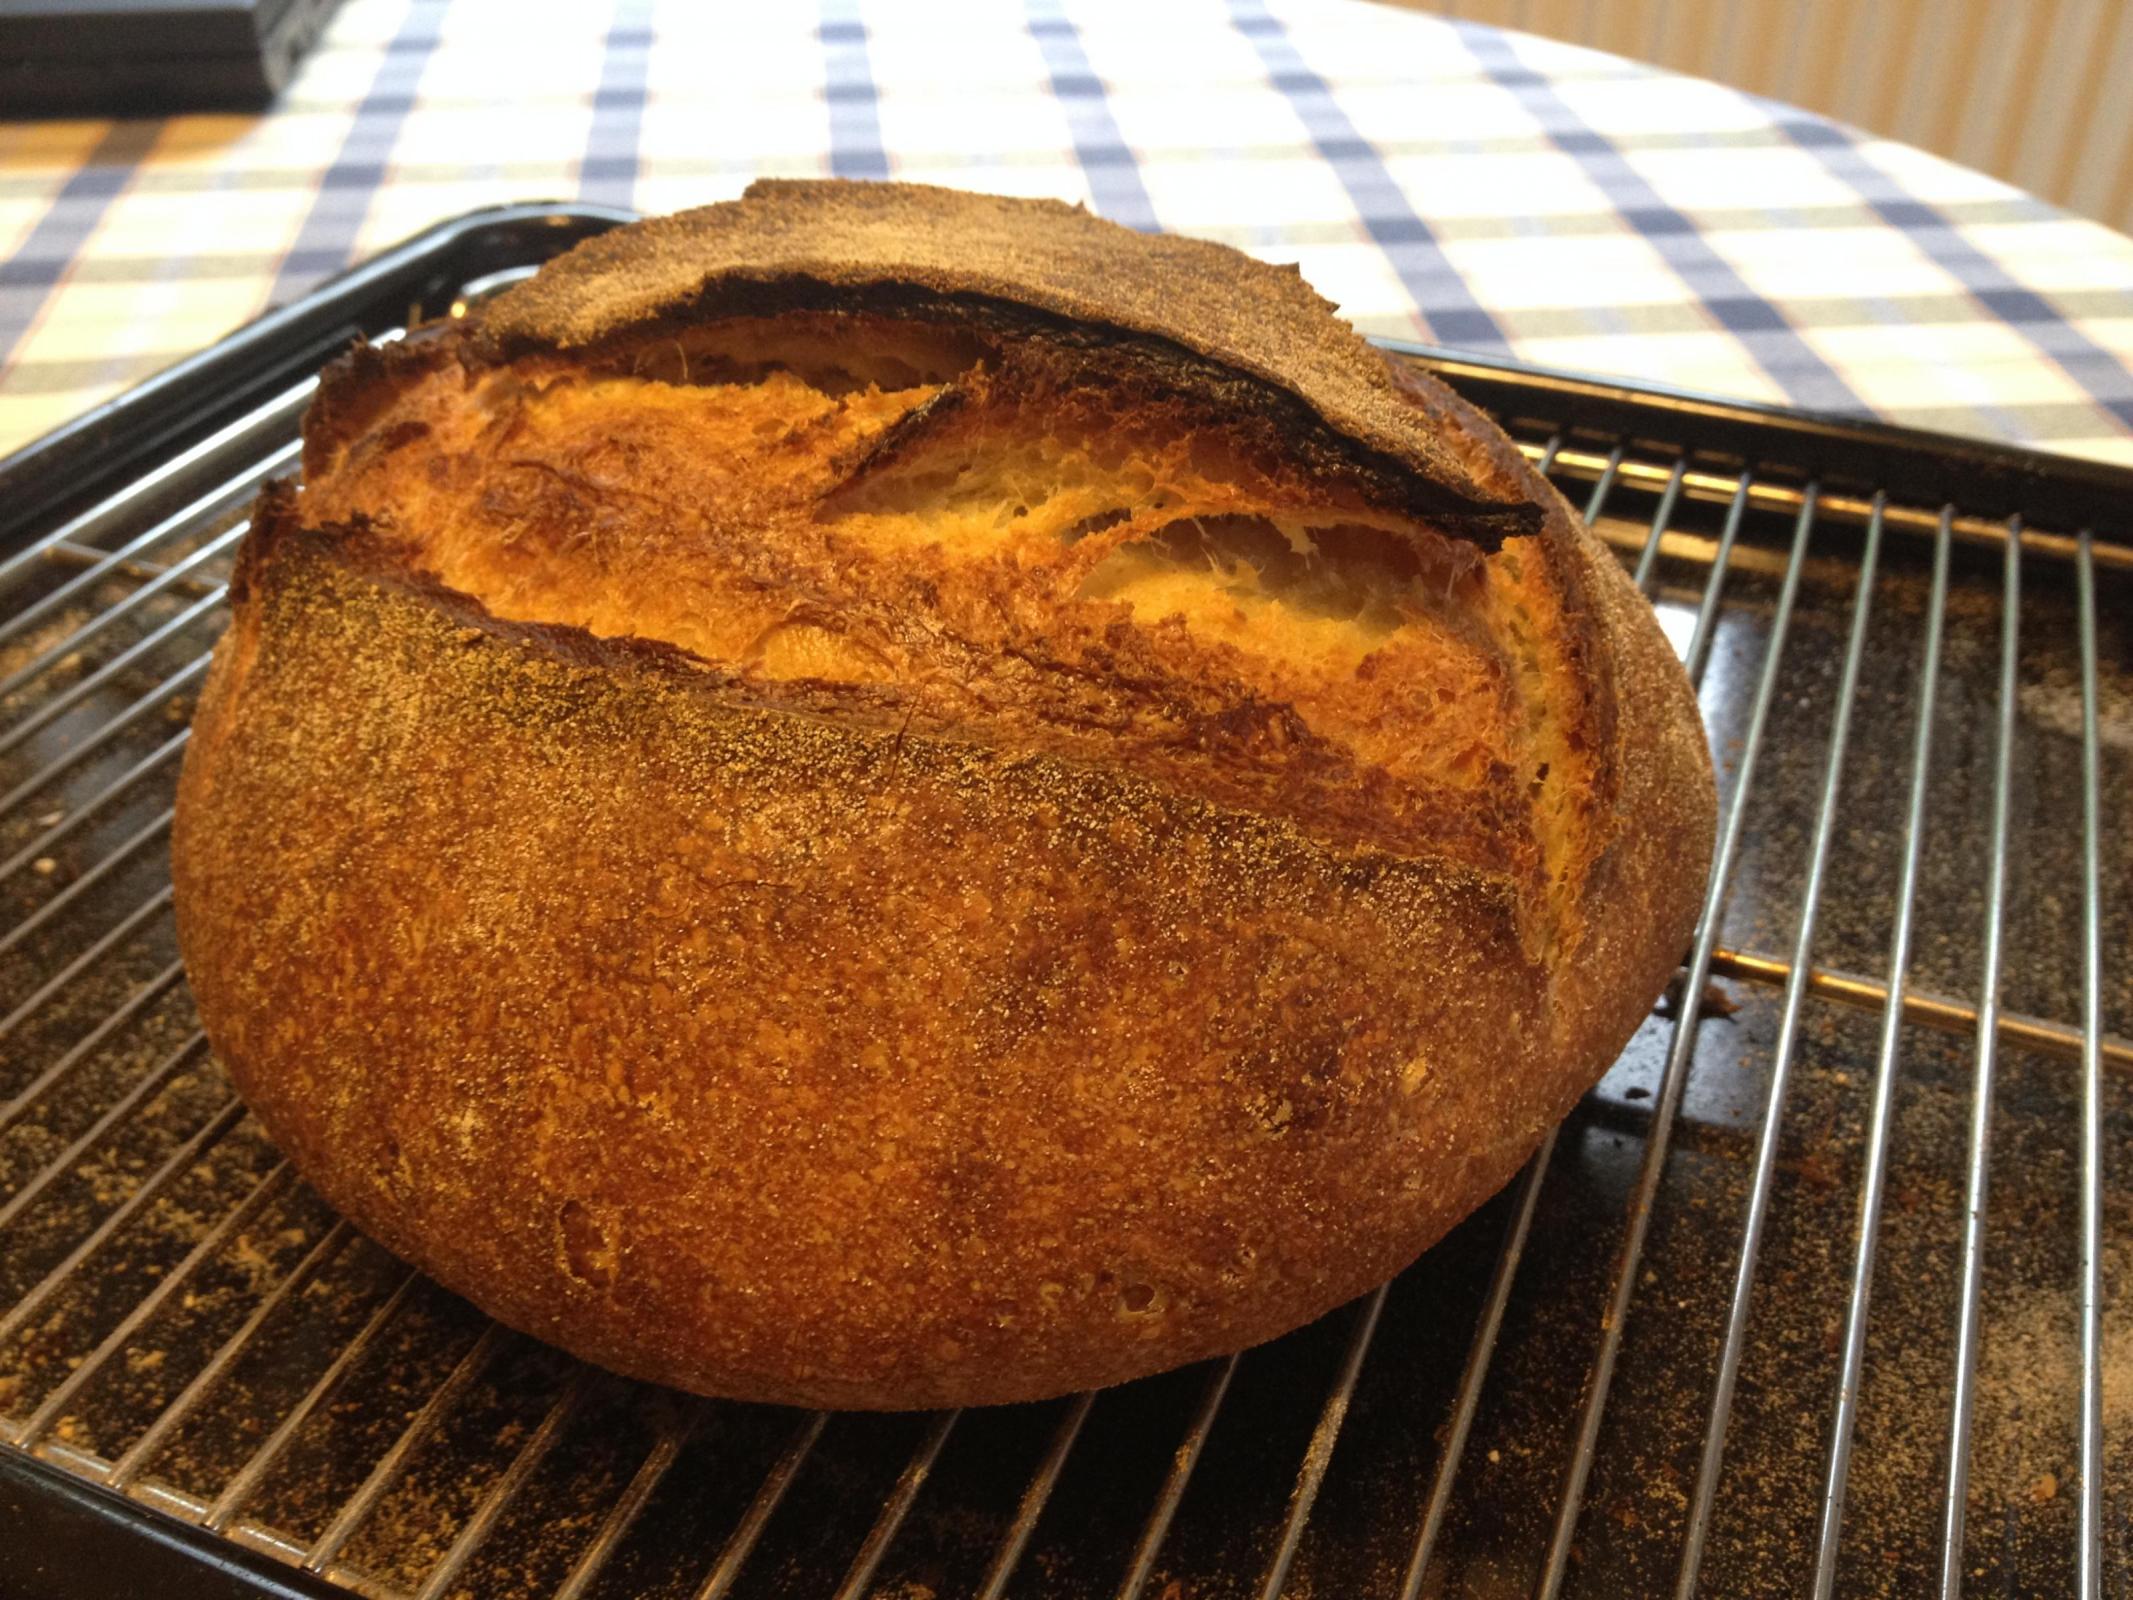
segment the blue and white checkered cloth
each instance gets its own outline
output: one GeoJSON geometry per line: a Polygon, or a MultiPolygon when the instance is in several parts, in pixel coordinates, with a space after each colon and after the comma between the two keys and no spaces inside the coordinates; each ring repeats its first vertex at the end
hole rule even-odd
{"type": "Polygon", "coordinates": [[[679,0],[529,7],[512,0],[351,0],[270,116],[0,125],[0,450],[11,448],[356,260],[448,215],[501,200],[576,196],[658,212],[732,196],[757,174],[891,177],[1080,200],[1123,223],[1214,237],[1302,270],[1362,328],[1580,369],[2022,442],[2133,463],[2133,241],[1972,171],[1778,104],[1582,49],[1354,0],[956,0],[710,8],[679,0]]]}

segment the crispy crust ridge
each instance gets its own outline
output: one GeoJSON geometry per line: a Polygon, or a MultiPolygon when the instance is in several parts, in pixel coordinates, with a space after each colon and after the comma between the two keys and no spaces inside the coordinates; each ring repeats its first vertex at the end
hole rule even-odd
{"type": "Polygon", "coordinates": [[[629,330],[764,305],[858,302],[965,316],[1005,314],[1115,346],[1140,344],[1146,360],[1166,346],[1245,379],[1294,402],[1348,449],[1384,458],[1413,479],[1405,488],[1419,509],[1463,513],[1477,535],[1489,542],[1532,526],[1527,485],[1475,471],[1475,447],[1495,430],[1431,379],[1402,390],[1381,358],[1292,268],[1270,266],[1208,241],[1134,232],[1057,201],[1008,199],[922,185],[760,179],[739,200],[675,214],[588,239],[500,298],[482,316],[482,345],[497,360],[536,350],[578,351],[629,330]]]}

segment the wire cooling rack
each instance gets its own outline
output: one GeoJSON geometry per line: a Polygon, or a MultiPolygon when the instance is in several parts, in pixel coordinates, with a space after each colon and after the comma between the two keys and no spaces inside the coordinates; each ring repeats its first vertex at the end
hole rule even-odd
{"type": "Polygon", "coordinates": [[[2133,1232],[2127,801],[2133,730],[2133,475],[2001,449],[1407,350],[1492,411],[1621,554],[1698,684],[1725,807],[1709,902],[1680,980],[1607,1077],[1506,1192],[1393,1284],[1292,1337],[1219,1363],[1053,1404],[891,1418],[704,1403],[610,1377],[496,1327],[337,1220],[263,1140],[200,1034],[174,946],[166,856],[172,789],[250,496],[295,463],[295,430],[324,355],[462,304],[618,216],[576,207],[480,213],[425,235],[0,465],[0,1322],[0,1569],[35,1594],[108,1594],[115,1574],[193,1594],[1183,1596],[2133,1594],[2133,1232]]]}

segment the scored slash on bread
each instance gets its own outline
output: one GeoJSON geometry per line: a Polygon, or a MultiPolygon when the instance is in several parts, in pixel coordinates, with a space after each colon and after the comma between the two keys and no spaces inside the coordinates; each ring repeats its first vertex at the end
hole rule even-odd
{"type": "Polygon", "coordinates": [[[325,1195],[372,1233],[504,1319],[624,1371],[741,1398],[890,1408],[1039,1397],[1229,1351],[1291,1328],[1392,1273],[1495,1190],[1615,1055],[1676,963],[1701,895],[1715,802],[1692,697],[1650,613],[1612,560],[1498,430],[1440,386],[1374,353],[1294,275],[1203,242],[1138,236],[1064,206],[894,185],[777,183],[586,242],[466,321],[337,364],[306,419],[304,485],[262,499],[186,762],[175,846],[181,937],[209,1032],[265,1124],[325,1195]]]}

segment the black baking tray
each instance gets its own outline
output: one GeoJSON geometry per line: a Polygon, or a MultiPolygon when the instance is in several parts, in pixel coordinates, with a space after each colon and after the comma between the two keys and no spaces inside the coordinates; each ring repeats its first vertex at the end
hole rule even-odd
{"type": "Polygon", "coordinates": [[[0,103],[14,117],[131,117],[178,112],[263,109],[279,94],[342,0],[0,0],[0,103]]]}
{"type": "MultiPolygon", "coordinates": [[[[2133,510],[2133,471],[2019,448],[1566,373],[1426,346],[1383,342],[1438,374],[1531,443],[1547,438],[1544,462],[1559,449],[1645,461],[1654,511],[1650,549],[1656,551],[1674,500],[1657,492],[1670,461],[1676,488],[1694,471],[1713,476],[1750,466],[1785,494],[1811,483],[1826,497],[1880,495],[1918,507],[1959,506],[1966,526],[2016,518],[2066,549],[2073,534],[2098,529],[2097,560],[2125,569],[2133,510]]],[[[0,560],[217,434],[355,340],[436,317],[485,280],[520,272],[630,217],[612,208],[562,204],[504,206],[452,219],[361,265],[0,461],[0,560]]],[[[56,1599],[123,1592],[181,1595],[316,1595],[345,1590],[0,1444],[0,1594],[56,1599]]],[[[1587,1103],[1575,1135],[1590,1144],[1634,1145],[1650,1112],[1650,1073],[1627,1088],[1587,1103]]],[[[1477,1283],[1514,1201],[1507,1195],[1429,1258],[1477,1283]]],[[[1346,1311],[1302,1335],[1309,1392],[1294,1403],[1307,1413],[1357,1315],[1346,1311]]],[[[1240,1468],[1218,1461],[1203,1474],[1223,1493],[1259,1505],[1269,1492],[1240,1468]]],[[[198,491],[181,473],[133,505],[139,521],[161,515],[198,491]]],[[[2064,1015],[2074,1005],[2068,974],[2038,972],[2036,1009],[2064,1015]]],[[[1418,1290],[1411,1275],[1396,1287],[1387,1322],[1412,1329],[1418,1290]]],[[[1714,731],[1723,765],[1739,756],[1738,718],[1714,731]]],[[[1805,672],[1800,703],[1825,698],[1834,673],[1805,672]]],[[[1707,489],[1698,537],[1712,543],[1721,504],[1707,489]]],[[[1842,628],[1816,616],[1814,637],[1842,646],[1842,628]]],[[[1741,600],[1767,624],[1768,584],[1741,600]]],[[[1184,1377],[1154,1380],[1173,1412],[1184,1377]]],[[[1990,551],[1972,548],[1969,575],[1990,574],[1990,551]]],[[[1318,1521],[1341,1525],[1333,1488],[1318,1521]]],[[[1889,640],[1891,661],[1910,662],[1908,640],[1889,640]]],[[[1112,1443],[1138,1437],[1121,1423],[1101,1436],[1112,1443]]],[[[1946,895],[1962,895],[1960,862],[1952,866],[1946,895]]],[[[1535,1244],[1536,1251],[1580,1248],[1557,1240],[1535,1244]]],[[[1773,901],[1795,892],[1789,881],[1772,891],[1773,901]]]]}

